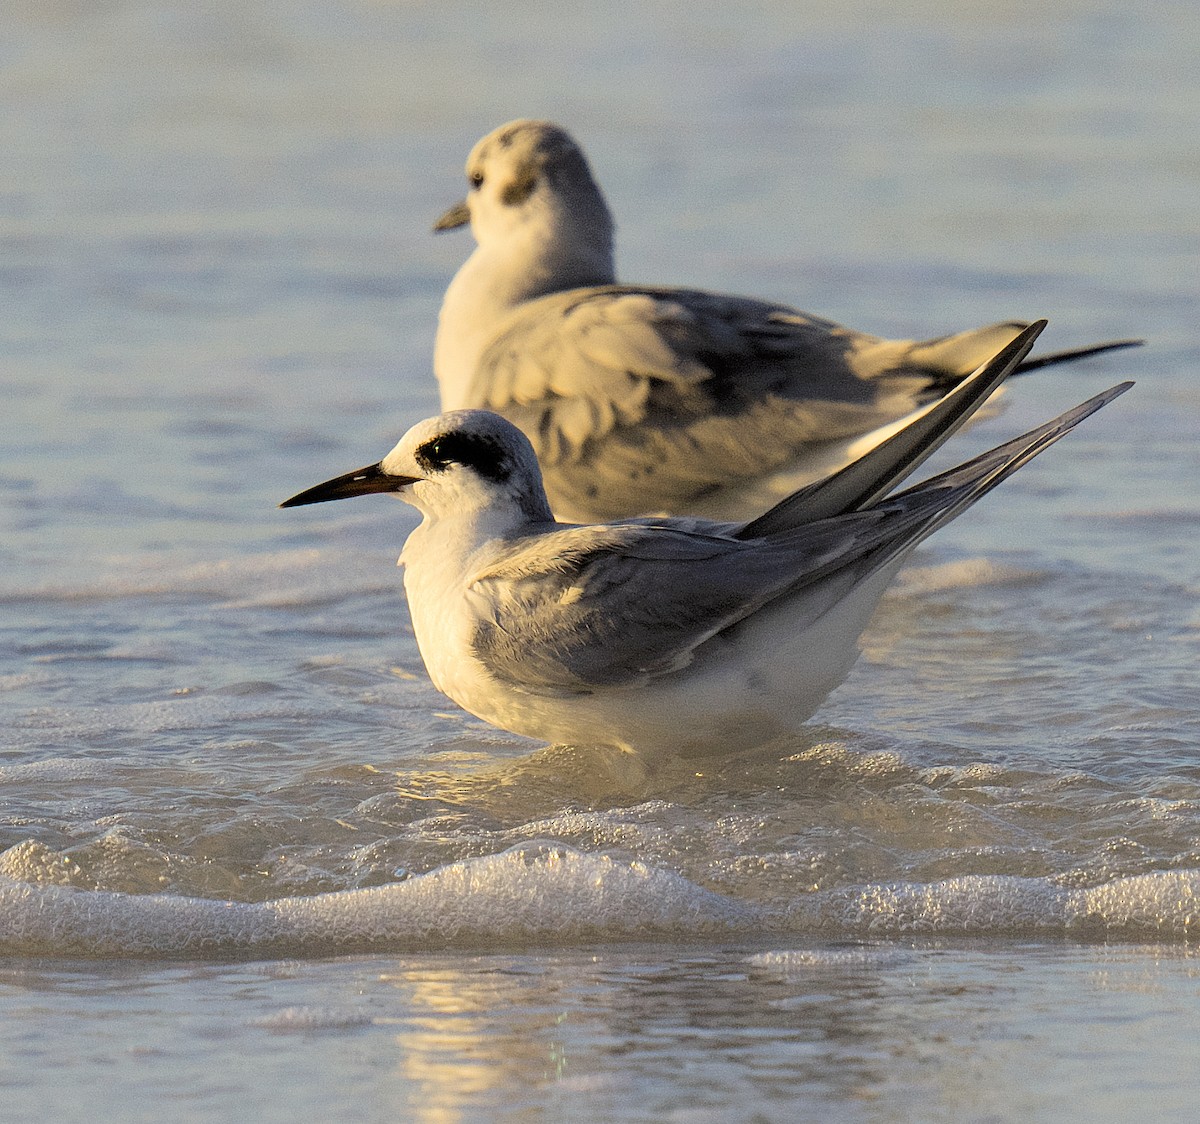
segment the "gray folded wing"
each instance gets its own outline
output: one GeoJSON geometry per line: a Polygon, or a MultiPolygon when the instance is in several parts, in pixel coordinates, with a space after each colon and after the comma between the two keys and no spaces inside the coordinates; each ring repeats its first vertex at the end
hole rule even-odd
{"type": "Polygon", "coordinates": [[[472,582],[471,593],[478,619],[473,642],[474,653],[493,675],[514,687],[554,693],[585,693],[595,688],[638,684],[687,665],[698,645],[763,602],[788,581],[789,552],[758,543],[752,545],[719,535],[696,534],[659,524],[644,522],[563,529],[523,540],[493,560],[472,582]]]}
{"type": "MultiPolygon", "coordinates": [[[[556,694],[588,693],[598,687],[635,686],[687,666],[701,646],[780,597],[811,597],[810,616],[824,610],[828,600],[816,586],[835,581],[839,596],[912,548],[1132,384],[1126,382],[1008,443],[870,507],[753,540],[684,530],[668,521],[647,520],[593,527],[561,528],[525,538],[498,553],[470,586],[478,617],[473,652],[495,677],[517,689],[556,694]]],[[[806,619],[806,611],[795,607],[798,629],[806,619]]]]}

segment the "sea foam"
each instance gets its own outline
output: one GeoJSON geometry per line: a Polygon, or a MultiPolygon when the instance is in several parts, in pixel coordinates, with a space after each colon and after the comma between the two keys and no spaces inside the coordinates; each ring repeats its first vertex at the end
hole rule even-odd
{"type": "Polygon", "coordinates": [[[607,940],[758,936],[768,933],[854,937],[1073,935],[1165,940],[1186,938],[1200,929],[1200,871],[1165,871],[1132,876],[1089,888],[1065,888],[1047,879],[976,875],[927,884],[905,883],[855,887],[805,895],[786,908],[746,903],[712,892],[671,871],[536,842],[496,854],[450,864],[407,881],[369,889],[246,903],[157,895],[133,895],[0,880],[0,953],[68,956],[325,955],[341,951],[387,951],[435,947],[521,948],[533,944],[566,945],[607,940]]]}

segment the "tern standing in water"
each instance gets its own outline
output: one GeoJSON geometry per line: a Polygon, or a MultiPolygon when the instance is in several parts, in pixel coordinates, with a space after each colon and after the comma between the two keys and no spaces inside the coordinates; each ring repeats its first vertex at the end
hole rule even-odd
{"type": "Polygon", "coordinates": [[[848,672],[858,655],[858,638],[889,582],[916,545],[1129,386],[1124,383],[1010,442],[894,495],[886,495],[957,428],[1024,358],[1045,321],[1034,325],[899,432],[836,475],[798,492],[748,524],[722,524],[694,518],[648,518],[590,525],[559,524],[551,514],[534,449],[521,432],[494,412],[458,410],[419,423],[378,463],[307,489],[282,505],[299,506],[377,492],[394,493],[424,514],[399,558],[418,646],[435,686],[473,714],[504,729],[549,741],[609,745],[631,751],[728,752],[798,729],[848,672]]]}

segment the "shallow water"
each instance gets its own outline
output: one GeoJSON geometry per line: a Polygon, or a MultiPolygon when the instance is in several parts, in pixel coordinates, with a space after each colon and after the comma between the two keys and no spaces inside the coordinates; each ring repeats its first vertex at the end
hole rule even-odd
{"type": "Polygon", "coordinates": [[[1190,4],[905,7],[763,3],[706,11],[667,3],[546,20],[534,4],[490,14],[439,4],[11,5],[1,51],[0,321],[0,604],[0,953],[8,1119],[159,1119],[164,1095],[177,1119],[257,1118],[792,1119],[797,1108],[837,1119],[1127,1119],[1141,1096],[1180,1120],[1194,1102],[1195,940],[1200,890],[1200,512],[1196,319],[1199,31],[1190,4]],[[273,505],[302,487],[376,458],[437,403],[428,364],[439,294],[468,249],[467,236],[431,237],[429,223],[462,192],[461,164],[472,141],[502,120],[531,113],[559,119],[581,137],[617,214],[624,276],[772,295],[880,334],[934,334],[1001,318],[1049,316],[1048,347],[1142,334],[1150,347],[1021,379],[1001,416],[955,438],[936,463],[963,459],[1129,376],[1139,385],[927,544],[878,611],[857,669],[800,737],[727,760],[636,762],[584,747],[541,748],[468,719],[428,686],[408,626],[394,562],[412,514],[383,500],[281,513],[273,505]]]}
{"type": "Polygon", "coordinates": [[[1179,947],[1086,947],[1037,944],[799,945],[776,951],[753,945],[669,943],[492,953],[170,966],[23,963],[0,966],[0,1078],[8,1119],[251,1119],[272,1122],[306,1118],[340,1120],[598,1120],[675,1121],[771,1120],[902,1121],[1141,1119],[1151,1103],[1154,1120],[1191,1120],[1198,1088],[1194,1059],[1200,979],[1193,954],[1179,947]]]}

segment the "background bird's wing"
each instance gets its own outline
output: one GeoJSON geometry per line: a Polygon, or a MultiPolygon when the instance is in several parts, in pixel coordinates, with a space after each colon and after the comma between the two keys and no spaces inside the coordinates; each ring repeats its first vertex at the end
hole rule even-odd
{"type": "Polygon", "coordinates": [[[479,364],[469,401],[504,414],[530,436],[544,469],[553,506],[605,515],[604,495],[613,496],[612,514],[628,510],[630,488],[636,488],[641,511],[679,510],[706,493],[770,475],[790,465],[798,447],[844,440],[893,421],[948,386],[1007,343],[1022,325],[1001,324],[926,343],[881,340],[770,302],[685,290],[611,286],[554,293],[525,304],[499,332],[479,364]]]}

